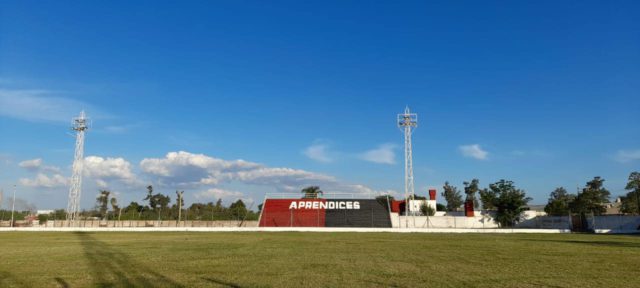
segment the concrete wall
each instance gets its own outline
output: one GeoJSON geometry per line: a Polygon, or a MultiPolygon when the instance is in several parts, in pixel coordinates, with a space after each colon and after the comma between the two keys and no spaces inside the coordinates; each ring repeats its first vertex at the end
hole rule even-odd
{"type": "Polygon", "coordinates": [[[498,228],[498,225],[491,219],[493,218],[478,216],[473,217],[447,216],[433,216],[429,217],[425,216],[397,216],[395,221],[399,226],[394,227],[411,228],[458,228],[473,229],[494,228],[498,228]]]}
{"type": "MultiPolygon", "coordinates": [[[[433,216],[429,217],[423,216],[400,216],[396,213],[392,213],[391,216],[393,227],[410,228],[451,228],[474,229],[478,229],[499,228],[493,217],[489,214],[485,214],[480,216],[471,217],[457,216],[433,216]]],[[[527,219],[523,219],[514,228],[549,229],[571,229],[570,217],[564,217],[540,216],[527,219]]]]}
{"type": "Polygon", "coordinates": [[[590,217],[587,220],[587,225],[588,229],[596,231],[598,233],[636,233],[640,232],[640,216],[624,215],[608,215],[604,216],[600,216],[590,217]]]}

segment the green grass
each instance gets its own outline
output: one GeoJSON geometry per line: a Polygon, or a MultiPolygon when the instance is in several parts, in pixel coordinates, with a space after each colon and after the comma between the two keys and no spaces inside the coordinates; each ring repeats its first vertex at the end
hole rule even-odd
{"type": "Polygon", "coordinates": [[[640,236],[563,234],[555,235],[533,234],[414,234],[380,233],[176,233],[152,232],[140,233],[0,232],[0,287],[84,287],[88,286],[113,287],[393,287],[640,287],[640,236]]]}

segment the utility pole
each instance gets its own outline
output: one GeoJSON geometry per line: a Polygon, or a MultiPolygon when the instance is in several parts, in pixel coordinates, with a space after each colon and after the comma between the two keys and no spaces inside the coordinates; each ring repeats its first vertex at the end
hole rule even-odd
{"type": "Polygon", "coordinates": [[[183,195],[184,191],[176,191],[176,193],[178,200],[178,204],[177,202],[179,215],[178,220],[178,225],[181,220],[181,214],[183,199],[183,195]]]}
{"type": "Polygon", "coordinates": [[[12,204],[11,222],[11,227],[14,227],[14,218],[15,202],[16,186],[14,183],[13,199],[12,204]]]}

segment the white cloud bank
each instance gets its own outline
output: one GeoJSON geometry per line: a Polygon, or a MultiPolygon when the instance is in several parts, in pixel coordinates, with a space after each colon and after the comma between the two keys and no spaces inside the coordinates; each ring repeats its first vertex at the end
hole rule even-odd
{"type": "Polygon", "coordinates": [[[289,191],[299,189],[300,186],[309,185],[319,182],[331,182],[336,180],[332,177],[307,171],[289,168],[275,168],[252,162],[241,160],[227,160],[216,158],[202,154],[195,154],[183,151],[170,152],[163,158],[145,158],[140,163],[141,170],[154,178],[163,185],[182,187],[199,187],[205,185],[218,185],[223,183],[236,181],[246,184],[269,186],[281,191],[289,191]]]}
{"type": "Polygon", "coordinates": [[[463,156],[466,157],[473,158],[479,160],[486,160],[488,159],[488,155],[489,153],[481,148],[479,144],[472,144],[470,145],[462,145],[458,147],[463,156]]]}
{"type": "MultiPolygon", "coordinates": [[[[139,191],[146,185],[150,184],[161,189],[175,189],[189,191],[196,198],[223,198],[227,200],[241,199],[251,201],[250,194],[226,189],[226,185],[246,185],[258,187],[258,189],[281,193],[299,193],[302,188],[313,185],[320,186],[326,193],[347,193],[357,197],[371,196],[384,193],[396,194],[393,190],[376,190],[364,185],[343,182],[329,175],[285,167],[270,167],[258,163],[242,160],[226,160],[202,154],[180,151],[168,153],[162,158],[143,158],[137,167],[122,157],[111,157],[89,156],[84,159],[84,183],[94,183],[99,189],[118,189],[118,191],[139,191]]],[[[69,178],[57,173],[48,175],[34,167],[44,167],[42,159],[32,159],[23,162],[22,167],[37,174],[32,178],[19,179],[22,185],[40,188],[57,188],[69,186],[69,178]]]]}
{"type": "Polygon", "coordinates": [[[22,178],[19,180],[20,184],[28,187],[43,188],[57,188],[67,186],[69,185],[69,179],[59,174],[55,174],[50,176],[42,173],[38,173],[35,178],[22,178]]]}
{"type": "Polygon", "coordinates": [[[83,171],[84,175],[96,181],[99,187],[104,187],[108,186],[108,183],[112,181],[120,181],[131,185],[140,184],[136,176],[133,172],[131,163],[122,158],[111,158],[109,157],[105,158],[98,156],[89,156],[84,159],[84,167],[83,171]]]}
{"type": "Polygon", "coordinates": [[[380,145],[377,149],[369,150],[359,155],[359,158],[363,160],[375,163],[386,164],[396,164],[395,155],[395,150],[397,149],[397,145],[388,143],[380,145]]]}
{"type": "Polygon", "coordinates": [[[19,163],[18,166],[32,172],[37,171],[35,172],[42,171],[47,172],[60,173],[60,169],[58,167],[52,166],[43,165],[43,160],[40,158],[36,158],[34,159],[26,160],[19,163]]]}

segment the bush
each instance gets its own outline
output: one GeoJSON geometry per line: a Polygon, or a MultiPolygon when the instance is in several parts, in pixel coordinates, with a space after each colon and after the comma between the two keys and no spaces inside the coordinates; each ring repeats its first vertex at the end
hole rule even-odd
{"type": "Polygon", "coordinates": [[[48,215],[43,214],[39,214],[41,215],[38,215],[38,220],[40,225],[41,225],[45,224],[48,220],[48,215]]]}
{"type": "Polygon", "coordinates": [[[434,216],[436,211],[430,206],[426,204],[425,204],[421,206],[421,211],[423,215],[430,216],[434,216]]]}

